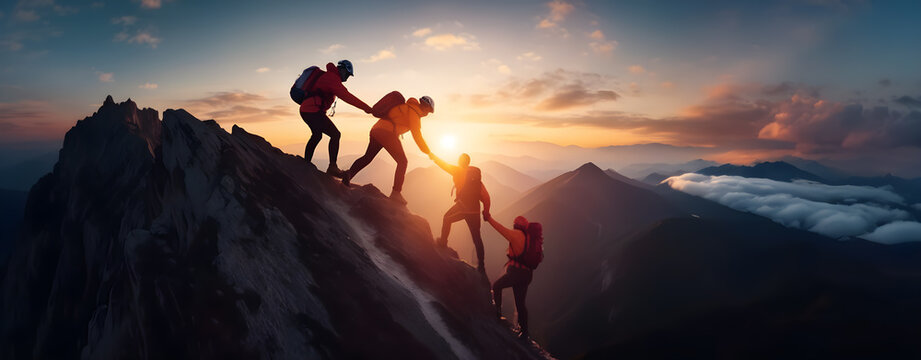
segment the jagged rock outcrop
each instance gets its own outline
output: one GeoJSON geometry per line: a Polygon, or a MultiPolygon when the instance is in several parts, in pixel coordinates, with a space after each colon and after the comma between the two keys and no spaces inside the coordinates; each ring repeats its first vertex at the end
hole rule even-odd
{"type": "Polygon", "coordinates": [[[261,138],[235,126],[229,134],[213,121],[200,121],[183,110],[167,110],[159,122],[156,109],[139,110],[132,100],[117,104],[109,97],[96,114],[77,123],[68,133],[54,171],[34,185],[27,203],[22,237],[18,240],[3,280],[0,301],[0,357],[7,359],[36,358],[138,359],[159,358],[400,358],[523,359],[549,356],[529,344],[517,340],[511,331],[495,320],[487,283],[468,265],[434,247],[428,223],[387,199],[373,186],[347,189],[319,172],[300,158],[283,153],[261,138]]]}

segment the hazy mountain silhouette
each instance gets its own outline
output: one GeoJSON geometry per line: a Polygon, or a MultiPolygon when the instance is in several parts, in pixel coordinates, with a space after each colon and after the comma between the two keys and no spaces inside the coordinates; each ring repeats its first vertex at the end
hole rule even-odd
{"type": "Polygon", "coordinates": [[[552,348],[565,357],[597,344],[606,344],[588,353],[587,358],[619,358],[638,359],[661,358],[848,358],[868,356],[874,358],[917,358],[921,353],[917,339],[921,334],[921,312],[916,305],[921,299],[921,265],[916,260],[921,253],[921,243],[890,246],[859,240],[840,242],[803,231],[785,228],[767,221],[759,224],[690,218],[665,220],[637,233],[608,251],[595,277],[584,286],[599,290],[574,310],[573,320],[554,328],[552,348]]]}
{"type": "Polygon", "coordinates": [[[629,178],[623,175],[612,169],[608,169],[604,171],[609,177],[627,184],[646,189],[650,189],[653,187],[646,183],[633,179],[629,178]]]}
{"type": "Polygon", "coordinates": [[[693,172],[705,175],[718,176],[724,175],[745,177],[750,178],[762,178],[788,182],[793,180],[798,179],[827,183],[828,181],[818,176],[802,170],[786,162],[779,161],[775,162],[765,162],[759,163],[753,166],[726,164],[720,166],[708,167],[693,172]]]}
{"type": "Polygon", "coordinates": [[[778,161],[786,162],[798,168],[830,181],[837,181],[854,175],[843,170],[835,168],[814,160],[810,160],[788,155],[781,158],[778,161]]]}
{"type": "Polygon", "coordinates": [[[519,192],[524,192],[542,183],[533,177],[523,173],[505,164],[495,161],[488,161],[478,164],[473,164],[482,170],[484,174],[494,179],[498,182],[519,192]]]}
{"type": "Polygon", "coordinates": [[[34,358],[203,358],[226,359],[286,358],[537,358],[545,356],[495,320],[487,285],[474,269],[434,247],[429,225],[370,186],[348,189],[307,165],[303,158],[284,154],[260,137],[234,126],[230,134],[213,121],[199,121],[183,110],[166,110],[161,123],[156,110],[138,108],[131,100],[117,105],[109,96],[96,114],[78,122],[68,133],[53,173],[42,178],[29,193],[23,229],[3,279],[0,301],[0,357],[7,359],[34,358]]]}
{"type": "Polygon", "coordinates": [[[23,191],[0,189],[0,278],[2,278],[2,270],[8,259],[15,237],[19,230],[23,216],[26,200],[28,193],[23,191]]]}
{"type": "MultiPolygon", "coordinates": [[[[909,306],[921,299],[921,288],[915,280],[921,275],[921,264],[914,260],[921,257],[921,243],[887,246],[860,240],[838,242],[810,232],[786,228],[769,219],[743,212],[660,185],[649,191],[612,178],[588,164],[532,190],[498,217],[507,223],[517,213],[544,224],[546,260],[536,272],[528,296],[532,331],[553,354],[565,358],[587,354],[599,358],[751,358],[763,351],[771,357],[820,357],[846,354],[852,340],[855,348],[882,344],[890,333],[895,333],[892,353],[916,353],[921,348],[908,341],[921,331],[916,325],[921,312],[909,306]],[[803,342],[806,336],[815,336],[821,344],[817,347],[803,342]],[[873,310],[876,299],[890,306],[889,310],[873,310]],[[909,317],[892,322],[887,318],[906,311],[909,317]],[[860,328],[865,321],[884,332],[860,328]]],[[[504,242],[494,236],[487,241],[487,265],[500,265],[493,259],[504,242]]]]}
{"type": "MultiPolygon", "coordinates": [[[[529,219],[543,223],[545,241],[544,246],[546,258],[534,275],[534,279],[528,291],[528,298],[532,334],[541,340],[549,341],[547,329],[558,325],[558,320],[568,318],[567,314],[580,305],[587,290],[582,279],[592,278],[594,270],[591,265],[600,255],[596,253],[602,247],[647,224],[682,213],[654,192],[615,180],[591,162],[534,188],[504,211],[492,214],[500,221],[509,225],[515,216],[523,215],[529,219]]],[[[494,230],[484,232],[486,251],[486,266],[491,279],[495,279],[507,259],[504,251],[508,243],[498,236],[494,230]]],[[[508,315],[514,311],[509,307],[508,315]]]]}
{"type": "Polygon", "coordinates": [[[11,165],[4,167],[0,170],[0,188],[15,190],[28,191],[33,184],[42,176],[51,172],[52,168],[58,157],[57,151],[45,153],[11,165]]]}
{"type": "Polygon", "coordinates": [[[667,174],[662,174],[655,172],[648,175],[641,180],[643,183],[654,186],[658,186],[662,181],[668,178],[673,176],[677,176],[682,174],[685,172],[678,172],[667,174]]]}
{"type": "Polygon", "coordinates": [[[673,164],[663,163],[639,163],[629,165],[618,170],[622,174],[633,179],[642,179],[653,173],[669,174],[678,173],[693,172],[703,168],[720,165],[712,161],[698,159],[682,163],[673,164]]]}
{"type": "Polygon", "coordinates": [[[888,174],[884,176],[866,177],[847,177],[830,183],[837,185],[854,185],[878,187],[890,187],[893,191],[902,196],[911,204],[916,204],[921,203],[921,178],[907,179],[888,174]]]}

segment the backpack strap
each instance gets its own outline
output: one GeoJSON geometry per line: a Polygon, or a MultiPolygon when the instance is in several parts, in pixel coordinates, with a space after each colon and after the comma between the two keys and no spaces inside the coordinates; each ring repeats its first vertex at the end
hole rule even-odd
{"type": "Polygon", "coordinates": [[[522,259],[527,252],[528,248],[529,238],[528,240],[528,235],[526,231],[521,229],[515,229],[521,231],[525,236],[524,245],[523,249],[521,253],[514,257],[510,257],[510,259],[520,264],[524,265],[522,259]]]}

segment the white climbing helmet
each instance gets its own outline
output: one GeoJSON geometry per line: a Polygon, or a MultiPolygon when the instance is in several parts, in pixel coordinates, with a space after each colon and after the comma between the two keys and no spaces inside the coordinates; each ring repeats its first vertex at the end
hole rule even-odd
{"type": "Polygon", "coordinates": [[[431,110],[432,114],[434,111],[434,100],[429,96],[423,96],[419,99],[422,104],[426,104],[431,110]]]}

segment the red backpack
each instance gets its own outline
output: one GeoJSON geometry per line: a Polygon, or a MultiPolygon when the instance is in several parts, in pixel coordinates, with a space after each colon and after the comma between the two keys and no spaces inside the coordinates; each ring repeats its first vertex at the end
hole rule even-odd
{"type": "Polygon", "coordinates": [[[542,224],[533,222],[527,226],[527,231],[523,231],[526,235],[524,250],[521,254],[511,259],[523,265],[534,271],[542,261],[544,257],[543,252],[542,224]]]}
{"type": "Polygon", "coordinates": [[[390,110],[399,105],[407,103],[405,97],[398,91],[392,91],[387,94],[372,106],[371,114],[375,117],[392,121],[389,117],[390,110]]]}

